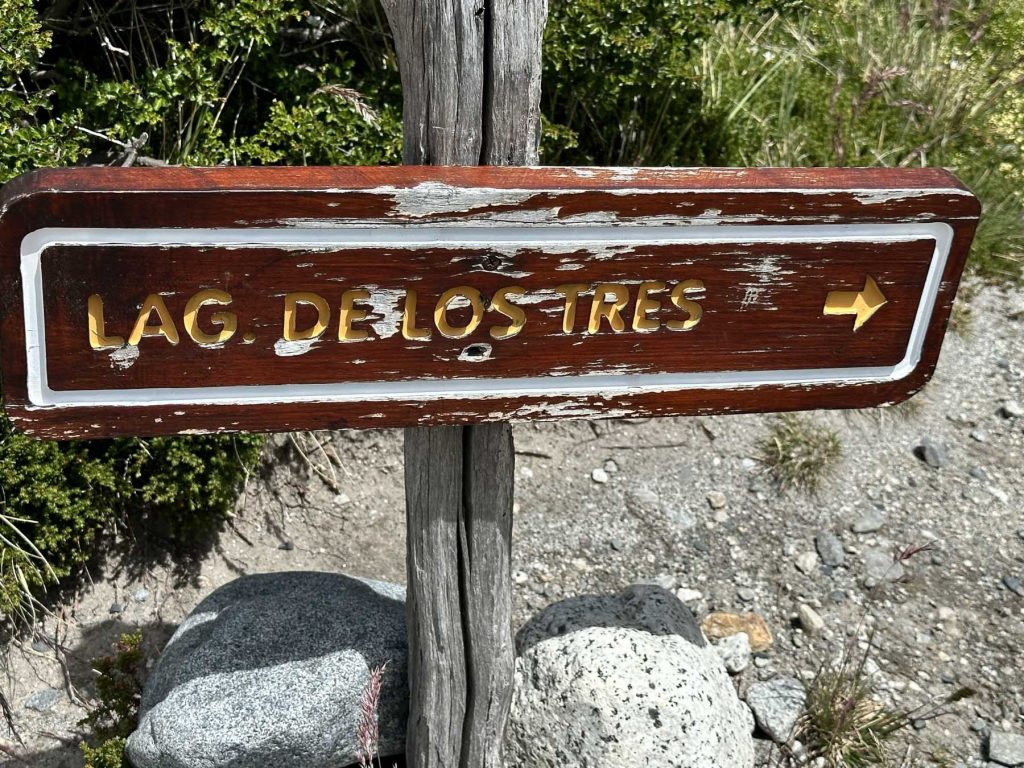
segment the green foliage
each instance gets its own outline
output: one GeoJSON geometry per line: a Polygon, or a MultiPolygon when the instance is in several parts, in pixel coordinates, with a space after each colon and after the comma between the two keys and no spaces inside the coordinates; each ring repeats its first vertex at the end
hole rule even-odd
{"type": "MultiPolygon", "coordinates": [[[[398,160],[401,146],[398,72],[378,7],[367,0],[173,0],[73,3],[0,0],[0,76],[7,87],[0,91],[0,182],[36,167],[81,163],[286,164],[379,164],[398,160]]],[[[55,443],[30,440],[14,433],[6,419],[0,423],[0,614],[32,619],[34,598],[45,585],[72,575],[100,552],[118,530],[139,530],[171,547],[183,547],[217,529],[229,511],[241,482],[258,458],[263,440],[254,436],[55,443]]]]}
{"type": "Polygon", "coordinates": [[[85,743],[80,744],[84,760],[84,768],[129,768],[125,756],[126,738],[116,737],[102,742],[96,747],[92,747],[85,743]]]}
{"type": "Polygon", "coordinates": [[[1019,256],[1024,249],[1024,199],[1021,192],[1021,151],[1024,140],[1020,43],[1000,40],[1010,30],[1024,30],[1024,6],[997,0],[945,0],[838,0],[832,5],[794,19],[775,15],[764,21],[719,25],[704,44],[693,76],[700,82],[705,112],[722,116],[716,141],[729,164],[803,166],[936,166],[953,168],[982,200],[985,212],[973,249],[975,268],[991,276],[1013,277],[1019,274],[1019,256]]]}
{"type": "Polygon", "coordinates": [[[716,20],[752,18],[770,9],[796,13],[806,6],[800,1],[695,0],[691,2],[666,2],[662,0],[634,0],[612,3],[601,0],[557,0],[551,3],[545,32],[542,102],[546,119],[543,146],[545,162],[561,164],[654,165],[719,164],[724,158],[715,140],[717,115],[701,112],[700,84],[689,73],[694,43],[712,33],[716,20]]]}
{"type": "Polygon", "coordinates": [[[114,645],[114,654],[93,661],[93,667],[96,672],[97,706],[78,724],[90,728],[92,740],[99,743],[94,747],[83,741],[81,745],[86,768],[121,768],[127,764],[124,755],[127,736],[133,731],[137,723],[143,683],[144,659],[142,648],[142,633],[137,631],[131,634],[123,634],[114,645]]]}
{"type": "Polygon", "coordinates": [[[72,575],[77,567],[95,558],[98,543],[110,538],[121,525],[159,530],[167,545],[185,545],[216,530],[230,510],[240,484],[259,457],[264,439],[251,435],[57,443],[32,439],[13,432],[8,420],[0,418],[0,482],[2,518],[7,530],[0,526],[0,613],[31,618],[31,594],[49,582],[72,575]]]}
{"type": "Polygon", "coordinates": [[[761,461],[782,488],[799,488],[815,490],[827,472],[837,464],[841,454],[841,445],[837,433],[814,422],[810,418],[794,414],[783,414],[775,420],[768,435],[758,445],[761,455],[761,461]]]}
{"type": "Polygon", "coordinates": [[[114,654],[93,660],[93,668],[97,674],[96,683],[97,705],[79,724],[90,728],[93,735],[100,740],[122,737],[126,738],[134,729],[137,722],[143,683],[144,660],[141,630],[130,634],[123,634],[113,646],[114,654]]]}

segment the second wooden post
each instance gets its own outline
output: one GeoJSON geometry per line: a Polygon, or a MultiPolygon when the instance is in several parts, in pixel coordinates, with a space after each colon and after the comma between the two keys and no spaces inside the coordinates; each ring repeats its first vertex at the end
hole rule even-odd
{"type": "MultiPolygon", "coordinates": [[[[514,652],[511,623],[511,585],[510,572],[514,461],[511,425],[498,423],[472,426],[407,428],[405,434],[410,705],[407,756],[409,768],[500,768],[502,742],[511,699],[514,652]]],[[[409,164],[454,165],[535,165],[538,161],[541,39],[547,13],[546,0],[506,0],[487,5],[481,0],[383,0],[395,39],[403,88],[404,163],[409,164]]]]}

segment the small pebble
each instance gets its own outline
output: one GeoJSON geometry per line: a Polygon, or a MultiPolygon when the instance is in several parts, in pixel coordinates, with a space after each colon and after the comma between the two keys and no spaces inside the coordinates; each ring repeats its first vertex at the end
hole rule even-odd
{"type": "Polygon", "coordinates": [[[794,563],[798,570],[807,575],[811,575],[817,570],[818,562],[818,556],[813,552],[804,552],[796,557],[794,563]]]}
{"type": "Polygon", "coordinates": [[[1016,400],[1008,400],[1004,402],[999,411],[999,415],[1006,419],[1017,418],[1024,415],[1024,409],[1016,400]]]}
{"type": "Polygon", "coordinates": [[[714,510],[719,510],[725,507],[727,503],[727,499],[724,493],[717,491],[712,491],[707,494],[707,500],[710,506],[714,510]]]}
{"type": "Polygon", "coordinates": [[[936,442],[926,437],[914,448],[913,452],[916,457],[930,467],[934,469],[940,469],[948,464],[948,450],[946,446],[941,443],[936,442]]]}
{"type": "Polygon", "coordinates": [[[609,478],[608,472],[602,468],[595,468],[591,474],[592,481],[599,484],[604,484],[608,482],[609,478]]]}
{"type": "Polygon", "coordinates": [[[737,595],[739,599],[745,602],[755,602],[757,595],[754,589],[747,587],[737,589],[737,595]]]}
{"type": "Polygon", "coordinates": [[[40,712],[46,712],[52,709],[60,700],[62,695],[61,691],[50,688],[34,692],[25,700],[24,707],[40,712]]]}
{"type": "Polygon", "coordinates": [[[604,467],[605,471],[609,473],[614,473],[619,471],[619,468],[616,462],[612,459],[605,460],[604,467]]]}
{"type": "Polygon", "coordinates": [[[610,542],[611,548],[615,551],[621,551],[624,549],[625,545],[624,541],[620,538],[613,538],[610,542]]]}
{"type": "Polygon", "coordinates": [[[682,602],[688,604],[697,602],[703,598],[703,593],[698,590],[687,588],[681,588],[675,591],[676,597],[682,602]]]}
{"type": "Polygon", "coordinates": [[[1024,597],[1024,585],[1019,578],[1012,576],[1007,576],[1003,578],[1003,585],[1009,590],[1020,597],[1024,597]]]}
{"type": "Polygon", "coordinates": [[[975,466],[969,470],[969,474],[972,478],[984,481],[988,479],[988,475],[983,468],[975,466]]]}
{"type": "Polygon", "coordinates": [[[970,432],[969,435],[972,439],[979,443],[983,443],[987,442],[988,438],[987,433],[979,429],[975,429],[970,432]]]}
{"type": "Polygon", "coordinates": [[[122,605],[117,602],[113,602],[109,609],[109,614],[118,614],[122,613],[124,609],[122,605]]]}
{"type": "Polygon", "coordinates": [[[145,602],[149,596],[149,592],[143,588],[139,588],[133,593],[133,598],[136,602],[141,603],[145,602]]]}
{"type": "Polygon", "coordinates": [[[799,605],[799,619],[801,627],[809,634],[816,634],[826,627],[824,620],[813,608],[806,604],[799,605]]]}
{"type": "Polygon", "coordinates": [[[338,506],[343,506],[347,504],[351,503],[351,498],[347,494],[343,493],[337,493],[333,499],[333,503],[338,506]]]}
{"type": "Polygon", "coordinates": [[[857,534],[863,534],[875,532],[881,529],[884,524],[884,517],[877,511],[871,511],[858,518],[851,526],[851,530],[857,534]]]}
{"type": "Polygon", "coordinates": [[[279,545],[278,549],[285,551],[294,551],[294,543],[290,540],[285,540],[279,545]]]}
{"type": "Polygon", "coordinates": [[[829,566],[836,567],[844,564],[845,560],[845,555],[841,541],[835,534],[830,531],[820,531],[815,538],[815,543],[817,551],[823,563],[829,566]]]}

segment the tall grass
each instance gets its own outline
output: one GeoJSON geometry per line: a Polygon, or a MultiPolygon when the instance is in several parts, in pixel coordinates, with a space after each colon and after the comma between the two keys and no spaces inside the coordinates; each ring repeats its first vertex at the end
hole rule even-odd
{"type": "Polygon", "coordinates": [[[1024,49],[1011,30],[1024,30],[1024,8],[998,0],[980,3],[963,0],[838,0],[834,5],[791,19],[774,14],[765,21],[717,25],[694,61],[694,77],[701,85],[704,114],[717,116],[720,143],[729,162],[736,165],[815,166],[939,166],[953,168],[981,199],[985,213],[975,244],[973,264],[980,273],[999,278],[1020,278],[1024,243],[1024,203],[1021,159],[1024,142],[1024,49]]]}

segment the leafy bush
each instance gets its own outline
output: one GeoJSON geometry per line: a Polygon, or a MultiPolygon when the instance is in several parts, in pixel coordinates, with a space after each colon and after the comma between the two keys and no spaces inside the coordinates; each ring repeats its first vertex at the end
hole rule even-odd
{"type": "Polygon", "coordinates": [[[141,439],[61,443],[37,440],[13,432],[7,419],[0,419],[0,488],[3,492],[0,538],[0,613],[32,618],[32,595],[47,583],[72,575],[77,567],[95,558],[100,543],[124,526],[155,529],[167,547],[187,545],[217,529],[230,510],[240,484],[260,455],[264,438],[252,435],[141,439]]]}
{"type": "MultiPolygon", "coordinates": [[[[85,163],[145,164],[373,164],[397,161],[401,148],[399,79],[382,17],[375,4],[361,0],[322,2],[298,0],[159,0],[150,3],[48,2],[0,0],[0,76],[8,87],[0,91],[0,182],[36,167],[85,163]]],[[[156,532],[166,545],[185,545],[217,529],[232,505],[240,483],[258,457],[263,439],[252,436],[53,443],[31,440],[14,433],[6,419],[0,421],[0,614],[32,617],[34,595],[47,583],[70,576],[93,557],[116,530],[129,528],[156,532]]]]}
{"type": "Polygon", "coordinates": [[[808,6],[800,0],[697,0],[688,3],[645,0],[609,3],[604,0],[552,0],[545,32],[542,89],[542,106],[545,119],[544,161],[551,164],[616,165],[717,165],[725,161],[715,128],[718,117],[713,111],[702,111],[701,83],[692,77],[690,64],[696,42],[713,33],[715,21],[754,18],[770,9],[795,14],[808,6]]]}

